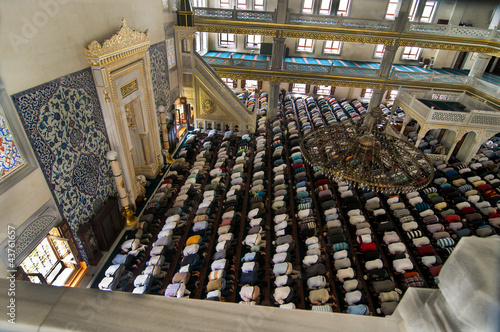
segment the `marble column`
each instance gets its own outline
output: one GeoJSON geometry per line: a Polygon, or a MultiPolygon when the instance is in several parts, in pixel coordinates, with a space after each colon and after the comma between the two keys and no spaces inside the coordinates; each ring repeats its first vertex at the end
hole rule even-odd
{"type": "Polygon", "coordinates": [[[148,135],[146,134],[139,134],[139,135],[141,138],[143,146],[144,152],[145,161],[146,165],[150,165],[151,163],[150,149],[149,146],[148,135]]]}
{"type": "Polygon", "coordinates": [[[286,38],[280,38],[274,37],[273,40],[272,54],[271,61],[271,70],[275,70],[279,71],[282,70],[283,62],[285,47],[285,42],[286,38]]]}
{"type": "Polygon", "coordinates": [[[396,102],[394,102],[392,108],[391,107],[391,112],[389,118],[389,123],[392,123],[394,121],[394,117],[396,113],[396,111],[399,106],[396,102]]]}
{"type": "Polygon", "coordinates": [[[278,103],[279,105],[280,83],[278,82],[270,82],[269,95],[269,100],[267,114],[267,118],[271,119],[275,118],[277,115],[278,103]]]}
{"type": "Polygon", "coordinates": [[[386,45],[382,60],[380,64],[379,75],[380,78],[384,79],[388,78],[391,72],[392,67],[394,60],[398,47],[396,46],[390,46],[386,45]]]}
{"type": "Polygon", "coordinates": [[[403,119],[403,124],[401,130],[400,129],[400,134],[403,134],[404,136],[404,132],[407,125],[410,121],[410,116],[407,114],[406,113],[404,120],[403,119]]]}
{"type": "Polygon", "coordinates": [[[368,110],[370,110],[375,107],[380,106],[380,105],[382,101],[385,90],[374,90],[369,103],[368,110]]]}
{"type": "Polygon", "coordinates": [[[468,76],[471,77],[480,78],[482,77],[491,58],[491,55],[484,54],[480,53],[478,53],[476,59],[473,64],[468,76]]]}
{"type": "Polygon", "coordinates": [[[459,140],[455,139],[451,147],[450,148],[445,160],[447,163],[451,157],[452,154],[455,148],[459,141],[460,141],[461,137],[460,138],[459,140]]]}
{"type": "MultiPolygon", "coordinates": [[[[276,71],[282,71],[283,62],[285,47],[285,38],[274,37],[273,42],[271,62],[271,70],[276,71]]],[[[279,90],[280,82],[270,82],[269,95],[269,99],[267,115],[269,119],[273,119],[277,114],[277,110],[279,102],[279,90]]]]}
{"type": "Polygon", "coordinates": [[[118,194],[118,198],[122,207],[125,207],[129,205],[129,201],[126,189],[124,185],[123,177],[122,175],[122,171],[119,164],[117,160],[118,156],[117,151],[109,151],[106,156],[110,163],[110,164],[117,189],[118,194]]]}
{"type": "Polygon", "coordinates": [[[418,148],[418,147],[421,142],[421,141],[425,136],[427,132],[427,129],[423,128],[421,128],[418,135],[416,143],[415,142],[415,147],[418,148]]]}
{"type": "Polygon", "coordinates": [[[134,214],[132,210],[132,206],[129,201],[129,198],[124,183],[121,169],[119,164],[117,160],[119,154],[115,151],[112,150],[107,153],[106,157],[110,162],[111,167],[113,175],[117,189],[120,205],[124,208],[123,215],[126,219],[125,227],[129,227],[134,225],[137,223],[138,219],[134,214]]]}
{"type": "Polygon", "coordinates": [[[160,120],[162,136],[163,145],[163,149],[168,150],[169,150],[168,134],[167,127],[166,119],[165,108],[164,106],[160,106],[159,108],[160,120]]]}
{"type": "Polygon", "coordinates": [[[276,22],[280,24],[285,24],[286,22],[287,15],[288,11],[288,0],[278,0],[277,4],[277,8],[275,12],[277,21],[276,22]]]}
{"type": "MultiPolygon", "coordinates": [[[[397,46],[386,46],[382,60],[380,64],[379,74],[379,78],[386,80],[388,79],[391,72],[392,66],[395,56],[396,52],[398,48],[397,46]]],[[[380,105],[382,101],[385,90],[374,90],[372,96],[370,100],[368,110],[372,109],[372,108],[380,105]]]]}

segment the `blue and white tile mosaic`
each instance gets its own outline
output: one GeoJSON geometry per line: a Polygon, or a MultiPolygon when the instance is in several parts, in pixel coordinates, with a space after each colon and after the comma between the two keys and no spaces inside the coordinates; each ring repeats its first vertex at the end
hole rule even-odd
{"type": "Polygon", "coordinates": [[[107,200],[108,196],[116,194],[109,164],[105,156],[110,149],[109,142],[90,68],[83,70],[13,95],[12,99],[19,114],[33,149],[60,211],[63,217],[68,220],[83,257],[86,257],[76,233],[80,225],[91,220],[107,200]]]}
{"type": "Polygon", "coordinates": [[[152,45],[149,50],[150,60],[150,69],[152,81],[152,86],[156,107],[163,104],[168,109],[170,108],[171,104],[169,80],[168,69],[167,52],[164,40],[162,42],[152,45]]]}

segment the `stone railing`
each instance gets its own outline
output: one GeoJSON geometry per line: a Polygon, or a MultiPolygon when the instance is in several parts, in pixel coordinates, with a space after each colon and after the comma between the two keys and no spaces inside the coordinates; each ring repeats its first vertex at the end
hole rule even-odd
{"type": "Polygon", "coordinates": [[[393,70],[391,75],[391,79],[398,80],[423,81],[427,82],[444,83],[464,85],[467,85],[470,79],[468,76],[455,75],[451,74],[440,74],[435,72],[429,73],[404,72],[393,70]]]}
{"type": "Polygon", "coordinates": [[[395,102],[399,105],[412,116],[418,117],[426,123],[439,124],[466,127],[480,127],[498,131],[500,124],[500,112],[492,110],[491,108],[483,104],[474,104],[472,98],[460,93],[438,94],[431,91],[424,94],[417,91],[412,95],[413,91],[401,89],[399,92],[395,102]],[[473,109],[469,111],[448,111],[438,110],[428,107],[416,98],[432,100],[430,99],[453,101],[457,101],[467,106],[473,106],[482,107],[483,109],[473,109]],[[441,98],[443,95],[451,98],[441,98]]]}
{"type": "Polygon", "coordinates": [[[453,37],[461,37],[479,39],[484,39],[500,41],[500,34],[498,30],[486,29],[474,27],[458,26],[446,25],[427,23],[410,23],[407,27],[405,32],[412,33],[418,33],[429,34],[453,37]]]}
{"type": "Polygon", "coordinates": [[[237,67],[245,67],[259,69],[270,69],[270,60],[257,60],[243,59],[227,58],[207,57],[203,56],[203,58],[209,65],[214,66],[237,67]]]}
{"type": "Polygon", "coordinates": [[[285,62],[283,67],[285,71],[300,72],[318,73],[323,74],[328,74],[337,76],[372,77],[378,77],[378,69],[360,68],[346,67],[342,67],[330,65],[311,64],[297,63],[285,62]]]}
{"type": "Polygon", "coordinates": [[[357,29],[368,29],[390,31],[394,29],[394,21],[380,20],[374,20],[358,19],[341,16],[317,15],[293,13],[288,13],[287,23],[294,24],[316,24],[325,25],[325,24],[337,27],[357,29]]]}
{"type": "Polygon", "coordinates": [[[255,21],[272,22],[276,22],[276,16],[275,12],[257,11],[241,10],[231,9],[227,9],[209,8],[195,7],[194,12],[195,17],[207,18],[211,18],[233,20],[255,21]]]}
{"type": "Polygon", "coordinates": [[[446,160],[447,155],[445,154],[426,154],[424,155],[432,161],[443,160],[443,161],[446,160]]]}
{"type": "MultiPolygon", "coordinates": [[[[318,15],[294,13],[288,13],[286,22],[287,24],[312,25],[327,25],[341,28],[352,29],[364,29],[386,31],[394,31],[396,28],[395,21],[389,20],[373,20],[359,19],[342,16],[318,15]]],[[[404,32],[409,33],[437,35],[441,36],[470,38],[482,40],[487,40],[500,41],[500,30],[487,29],[474,27],[444,25],[440,24],[411,22],[407,26],[404,32]]],[[[277,16],[276,11],[254,11],[248,10],[194,7],[194,17],[234,20],[272,22],[276,23],[277,16]]]]}
{"type": "Polygon", "coordinates": [[[500,96],[500,86],[494,84],[484,80],[476,78],[473,78],[469,83],[470,86],[475,89],[491,96],[493,96],[497,98],[500,96]]]}

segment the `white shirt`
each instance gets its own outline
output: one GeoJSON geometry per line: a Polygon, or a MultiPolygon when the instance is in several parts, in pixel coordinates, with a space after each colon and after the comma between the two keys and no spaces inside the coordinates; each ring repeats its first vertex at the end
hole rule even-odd
{"type": "Polygon", "coordinates": [[[278,253],[282,253],[287,252],[290,246],[290,245],[286,243],[281,245],[280,245],[276,247],[276,252],[278,253]]]}
{"type": "Polygon", "coordinates": [[[303,260],[303,264],[306,266],[310,266],[314,264],[319,261],[319,256],[315,255],[306,255],[303,260]]]}
{"type": "Polygon", "coordinates": [[[220,252],[220,251],[224,250],[227,241],[224,241],[217,243],[216,248],[216,252],[220,252]]]}
{"type": "Polygon", "coordinates": [[[241,269],[242,272],[245,273],[253,271],[255,267],[255,262],[251,261],[253,262],[246,262],[242,264],[241,269]]]}
{"type": "Polygon", "coordinates": [[[218,259],[220,260],[215,260],[211,265],[211,269],[212,271],[217,270],[223,270],[225,268],[226,264],[226,259],[218,259]]]}
{"type": "Polygon", "coordinates": [[[273,256],[272,260],[274,264],[285,262],[287,257],[287,253],[277,253],[273,256]]]}
{"type": "Polygon", "coordinates": [[[339,281],[344,282],[344,280],[353,278],[355,274],[354,275],[354,271],[350,266],[349,268],[341,269],[337,271],[337,276],[339,280],[339,281]]]}
{"type": "Polygon", "coordinates": [[[326,279],[324,276],[320,275],[312,277],[308,279],[307,280],[307,287],[310,289],[315,289],[324,288],[326,284],[326,279]]]}
{"type": "Polygon", "coordinates": [[[248,302],[252,300],[253,296],[254,287],[249,285],[243,285],[241,289],[239,294],[243,301],[248,302]]]}
{"type": "Polygon", "coordinates": [[[362,296],[362,293],[358,290],[356,290],[345,294],[345,300],[349,305],[353,305],[357,303],[361,300],[362,296]]]}
{"type": "Polygon", "coordinates": [[[374,259],[376,260],[367,261],[365,264],[365,268],[369,271],[375,269],[379,269],[383,267],[383,262],[379,259],[374,259]]]}
{"type": "Polygon", "coordinates": [[[342,250],[335,252],[333,256],[334,258],[334,260],[338,260],[343,259],[348,257],[348,253],[347,250],[342,250]]]}
{"type": "Polygon", "coordinates": [[[314,237],[307,238],[305,242],[308,246],[319,242],[319,240],[316,236],[312,236],[314,237]]]}
{"type": "Polygon", "coordinates": [[[252,247],[253,246],[260,243],[261,241],[261,236],[257,233],[258,234],[254,234],[248,235],[246,236],[244,241],[245,245],[252,247]]]}
{"type": "Polygon", "coordinates": [[[183,253],[184,256],[188,256],[192,254],[196,254],[199,250],[199,245],[197,244],[191,244],[193,245],[189,245],[184,248],[183,253]]]}
{"type": "Polygon", "coordinates": [[[220,242],[228,241],[232,241],[234,237],[233,233],[225,233],[227,234],[223,234],[219,236],[217,241],[220,242]]]}
{"type": "Polygon", "coordinates": [[[275,278],[275,282],[274,282],[277,287],[280,287],[284,285],[288,282],[288,276],[286,275],[281,275],[283,276],[278,276],[275,278]]]}
{"type": "Polygon", "coordinates": [[[346,280],[343,284],[343,288],[348,292],[349,292],[357,288],[358,286],[359,281],[356,279],[349,279],[351,280],[346,280]]]}
{"type": "Polygon", "coordinates": [[[284,304],[285,302],[283,301],[287,298],[291,291],[290,287],[286,286],[284,287],[277,287],[274,292],[274,299],[280,304],[284,304]]]}

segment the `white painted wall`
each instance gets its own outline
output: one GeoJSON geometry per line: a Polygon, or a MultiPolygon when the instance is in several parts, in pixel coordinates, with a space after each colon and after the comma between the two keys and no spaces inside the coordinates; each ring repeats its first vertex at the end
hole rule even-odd
{"type": "Polygon", "coordinates": [[[161,1],[111,0],[107,1],[91,0],[82,1],[68,0],[41,0],[37,1],[21,0],[0,2],[0,10],[3,15],[0,21],[0,29],[2,33],[0,37],[0,74],[9,94],[13,94],[85,68],[89,66],[85,57],[84,48],[94,39],[101,42],[108,38],[120,28],[122,16],[126,18],[129,27],[142,31],[149,29],[151,44],[164,40],[162,5],[161,1]]]}
{"type": "Polygon", "coordinates": [[[476,57],[475,53],[468,53],[466,58],[463,64],[462,69],[470,70],[471,69],[476,57]]]}
{"type": "Polygon", "coordinates": [[[473,24],[474,27],[484,28],[488,28],[493,13],[498,4],[498,1],[490,0],[478,0],[474,1],[467,1],[467,5],[462,17],[463,22],[466,23],[473,24]]]}
{"type": "MultiPolygon", "coordinates": [[[[0,1],[0,13],[2,13],[0,23],[0,75],[9,95],[31,88],[52,80],[83,69],[90,66],[85,57],[84,48],[94,39],[102,42],[116,32],[121,27],[121,18],[125,17],[130,27],[141,31],[149,29],[151,44],[164,40],[162,5],[161,1],[111,0],[107,1],[89,0],[84,1],[68,0],[35,0],[0,1]]],[[[19,227],[34,213],[44,205],[52,196],[41,170],[37,169],[0,196],[0,243],[6,239],[8,225],[19,227]]],[[[0,277],[5,277],[6,268],[0,260],[0,277]]]]}
{"type": "Polygon", "coordinates": [[[441,140],[441,143],[444,145],[449,148],[452,146],[454,141],[456,137],[456,132],[451,130],[446,130],[446,131],[441,140]]]}
{"type": "Polygon", "coordinates": [[[434,68],[448,68],[452,67],[455,57],[458,52],[454,51],[440,50],[436,50],[434,64],[434,68]]]}

